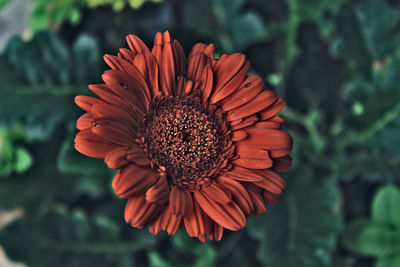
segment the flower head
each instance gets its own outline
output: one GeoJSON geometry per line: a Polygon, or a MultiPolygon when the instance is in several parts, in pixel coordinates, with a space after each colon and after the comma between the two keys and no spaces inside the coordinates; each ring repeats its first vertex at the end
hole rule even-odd
{"type": "Polygon", "coordinates": [[[112,186],[119,197],[128,199],[125,210],[125,221],[136,228],[148,227],[151,233],[155,234],[164,229],[172,236],[180,227],[185,227],[188,234],[205,242],[207,237],[211,240],[221,240],[223,228],[235,231],[246,227],[246,216],[263,214],[266,210],[266,206],[274,203],[287,185],[278,173],[290,169],[291,136],[279,129],[284,120],[275,115],[286,105],[282,97],[269,90],[263,90],[265,84],[259,76],[248,74],[250,65],[243,54],[223,54],[216,60],[213,55],[214,45],[196,44],[187,58],[179,42],[171,39],[169,32],[156,34],[154,46],[151,50],[135,35],[126,36],[130,49],[120,49],[118,56],[105,55],[104,59],[111,68],[102,75],[104,83],[88,86],[99,98],[87,96],[76,96],[76,104],[87,112],[77,120],[77,127],[80,131],[75,138],[75,148],[87,156],[104,159],[108,167],[119,170],[113,180],[112,186]]]}

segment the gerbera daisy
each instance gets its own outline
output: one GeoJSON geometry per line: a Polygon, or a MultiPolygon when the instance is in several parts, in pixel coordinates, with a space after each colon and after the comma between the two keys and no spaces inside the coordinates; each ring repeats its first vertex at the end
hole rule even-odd
{"type": "Polygon", "coordinates": [[[248,74],[250,65],[243,54],[222,54],[217,60],[213,54],[214,46],[199,43],[194,46],[187,59],[181,44],[167,33],[156,33],[154,45],[151,51],[137,36],[130,35],[126,38],[130,49],[121,48],[117,56],[105,55],[104,59],[111,68],[102,75],[104,83],[88,86],[99,98],[78,95],[75,100],[77,105],[87,112],[77,120],[77,127],[80,131],[75,138],[75,146],[78,151],[90,157],[103,158],[108,167],[119,170],[111,185],[119,197],[128,199],[125,209],[125,221],[136,228],[148,227],[151,234],[155,234],[164,229],[173,236],[179,228],[184,227],[189,235],[205,242],[207,237],[211,240],[220,240],[224,228],[234,231],[245,228],[247,216],[263,214],[266,210],[266,206],[274,203],[285,188],[285,182],[277,172],[288,171],[290,164],[291,136],[279,128],[284,121],[276,115],[285,105],[283,98],[269,90],[263,90],[265,82],[258,76],[248,74]]]}

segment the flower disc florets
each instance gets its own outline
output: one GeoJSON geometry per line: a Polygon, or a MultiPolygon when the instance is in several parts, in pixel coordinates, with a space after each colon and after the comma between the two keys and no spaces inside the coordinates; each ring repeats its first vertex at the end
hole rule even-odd
{"type": "MultiPolygon", "coordinates": [[[[157,165],[165,168],[167,173],[169,173],[171,181],[180,187],[192,190],[199,189],[205,183],[209,183],[210,173],[216,169],[225,158],[226,144],[229,143],[230,137],[224,134],[225,125],[223,125],[222,114],[215,113],[215,109],[206,107],[202,102],[201,98],[198,94],[194,93],[193,94],[174,97],[160,97],[155,99],[152,106],[152,111],[146,118],[144,125],[143,134],[146,147],[151,158],[155,161],[157,165]]],[[[218,172],[219,171],[214,171],[214,175],[218,172]]]]}

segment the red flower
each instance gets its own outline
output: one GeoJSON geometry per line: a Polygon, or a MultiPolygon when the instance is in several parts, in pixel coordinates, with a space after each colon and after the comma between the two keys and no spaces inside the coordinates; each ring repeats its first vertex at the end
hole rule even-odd
{"type": "Polygon", "coordinates": [[[171,39],[170,33],[156,34],[154,46],[151,51],[139,38],[133,35],[126,36],[130,49],[120,49],[118,56],[105,55],[104,59],[110,67],[102,76],[105,84],[92,85],[88,86],[99,98],[84,96],[76,96],[76,104],[87,112],[77,122],[78,133],[75,140],[76,149],[87,156],[104,159],[109,168],[119,169],[111,185],[119,197],[128,199],[125,210],[125,221],[138,228],[148,227],[153,235],[164,229],[171,235],[184,226],[189,236],[198,238],[203,242],[208,238],[212,240],[221,240],[223,228],[235,231],[246,227],[246,216],[263,214],[266,210],[266,206],[274,203],[287,185],[278,173],[290,169],[291,137],[279,127],[284,121],[276,115],[286,104],[278,94],[264,89],[264,83],[260,77],[248,74],[250,65],[243,54],[222,54],[218,60],[213,57],[214,45],[196,44],[187,59],[179,42],[171,39]]]}

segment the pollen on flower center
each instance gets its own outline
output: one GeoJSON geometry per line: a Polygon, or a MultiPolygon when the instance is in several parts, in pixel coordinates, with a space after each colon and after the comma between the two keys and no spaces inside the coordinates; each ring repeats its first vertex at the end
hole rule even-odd
{"type": "Polygon", "coordinates": [[[172,175],[176,181],[185,181],[189,184],[195,185],[198,178],[211,171],[220,161],[221,156],[225,149],[223,133],[219,124],[217,116],[206,109],[203,105],[200,97],[193,95],[186,95],[173,98],[164,97],[155,101],[153,111],[148,116],[145,124],[144,135],[145,143],[151,157],[156,160],[158,165],[166,168],[168,173],[172,175]]]}

